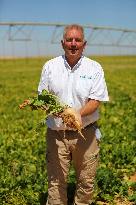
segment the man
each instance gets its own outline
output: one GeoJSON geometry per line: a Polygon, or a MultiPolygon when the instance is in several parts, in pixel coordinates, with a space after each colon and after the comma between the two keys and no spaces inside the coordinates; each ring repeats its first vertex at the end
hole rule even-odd
{"type": "Polygon", "coordinates": [[[48,129],[47,130],[47,164],[48,186],[48,197],[47,204],[52,205],[67,205],[67,178],[71,161],[72,160],[75,168],[77,184],[75,193],[74,204],[79,205],[87,205],[92,203],[94,181],[98,159],[99,148],[98,147],[96,137],[96,122],[99,118],[98,109],[101,101],[108,101],[108,94],[103,71],[100,64],[84,56],[83,51],[86,45],[86,41],[84,39],[84,32],[82,26],[73,24],[68,26],[64,29],[63,40],[61,41],[65,54],[50,60],[44,65],[38,89],[39,93],[44,89],[48,90],[59,97],[61,101],[70,106],[65,112],[70,113],[72,112],[76,119],[82,127],[82,134],[84,135],[85,139],[81,137],[79,133],[69,127],[65,128],[61,118],[57,118],[54,116],[50,116],[47,120],[48,129]],[[63,134],[66,128],[65,135],[63,134]]]}

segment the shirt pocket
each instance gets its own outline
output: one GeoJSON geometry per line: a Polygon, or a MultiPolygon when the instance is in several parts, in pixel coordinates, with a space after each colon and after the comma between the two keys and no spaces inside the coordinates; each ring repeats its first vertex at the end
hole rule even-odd
{"type": "Polygon", "coordinates": [[[78,97],[86,99],[88,99],[90,91],[92,87],[92,80],[90,79],[80,77],[76,82],[75,87],[76,92],[78,96],[78,97]]]}

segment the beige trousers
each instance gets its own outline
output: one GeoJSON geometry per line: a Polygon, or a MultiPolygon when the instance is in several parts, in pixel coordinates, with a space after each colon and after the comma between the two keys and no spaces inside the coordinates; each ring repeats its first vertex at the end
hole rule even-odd
{"type": "Polygon", "coordinates": [[[46,158],[47,162],[48,187],[48,199],[46,205],[67,205],[67,179],[70,167],[71,161],[72,160],[75,168],[76,174],[77,183],[74,201],[74,204],[79,205],[86,205],[91,204],[93,195],[93,189],[96,170],[98,159],[99,147],[98,149],[95,133],[95,128],[92,126],[85,128],[82,132],[86,139],[83,139],[78,132],[74,131],[66,131],[64,136],[64,131],[56,131],[49,129],[47,131],[47,154],[46,158]]]}

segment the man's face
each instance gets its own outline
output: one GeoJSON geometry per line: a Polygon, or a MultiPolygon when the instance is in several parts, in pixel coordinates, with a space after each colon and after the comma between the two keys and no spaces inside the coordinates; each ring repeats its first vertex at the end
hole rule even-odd
{"type": "Polygon", "coordinates": [[[65,36],[63,41],[62,42],[62,46],[65,52],[65,55],[67,58],[68,59],[72,58],[76,60],[80,58],[82,54],[83,50],[85,47],[86,43],[83,38],[83,35],[81,31],[73,28],[71,31],[71,29],[67,31],[67,32],[65,36]]]}

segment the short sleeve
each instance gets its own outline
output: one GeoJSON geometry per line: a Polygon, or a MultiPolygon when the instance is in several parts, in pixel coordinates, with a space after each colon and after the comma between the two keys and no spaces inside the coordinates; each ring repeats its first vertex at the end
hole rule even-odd
{"type": "Polygon", "coordinates": [[[43,66],[43,67],[40,80],[38,87],[38,93],[40,94],[42,91],[43,90],[45,89],[48,90],[49,74],[49,67],[47,63],[43,66]]]}
{"type": "Polygon", "coordinates": [[[89,97],[90,99],[94,99],[100,101],[109,101],[108,93],[106,84],[104,76],[104,73],[102,68],[99,63],[97,66],[96,72],[95,70],[93,77],[92,81],[93,79],[93,84],[91,89],[90,92],[89,97]]]}

